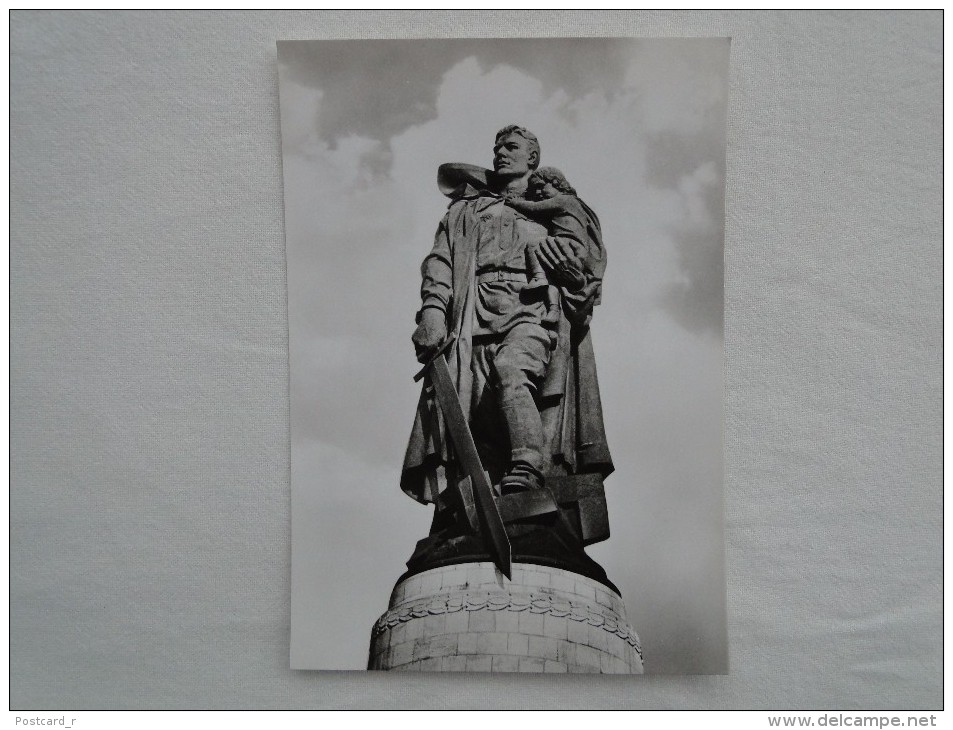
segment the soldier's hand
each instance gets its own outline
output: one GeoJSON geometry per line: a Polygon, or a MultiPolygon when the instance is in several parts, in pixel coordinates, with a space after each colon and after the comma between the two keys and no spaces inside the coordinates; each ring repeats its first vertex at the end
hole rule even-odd
{"type": "Polygon", "coordinates": [[[430,354],[445,341],[447,334],[446,316],[444,312],[432,307],[427,307],[421,313],[420,321],[412,337],[417,359],[422,363],[429,359],[430,354]]]}
{"type": "Polygon", "coordinates": [[[585,280],[580,252],[575,250],[571,243],[555,237],[547,237],[544,241],[540,242],[537,255],[542,264],[550,271],[553,278],[556,282],[571,289],[579,288],[584,284],[585,280]]]}

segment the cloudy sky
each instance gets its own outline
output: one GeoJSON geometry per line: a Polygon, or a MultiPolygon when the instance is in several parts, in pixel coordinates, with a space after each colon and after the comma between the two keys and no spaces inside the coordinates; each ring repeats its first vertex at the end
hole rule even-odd
{"type": "Polygon", "coordinates": [[[719,672],[727,670],[722,473],[722,335],[725,133],[728,39],[317,41],[278,44],[290,323],[292,446],[292,667],[324,669],[364,669],[371,628],[416,544],[428,531],[432,510],[404,496],[397,483],[419,389],[411,380],[417,368],[410,339],[419,302],[419,267],[449,201],[436,190],[436,166],[453,160],[490,166],[495,131],[512,122],[531,128],[540,139],[542,164],[558,166],[600,216],[609,260],[603,295],[592,326],[608,435],[617,471],[606,482],[612,538],[588,549],[622,591],[630,622],[642,638],[648,673],[719,672]]]}

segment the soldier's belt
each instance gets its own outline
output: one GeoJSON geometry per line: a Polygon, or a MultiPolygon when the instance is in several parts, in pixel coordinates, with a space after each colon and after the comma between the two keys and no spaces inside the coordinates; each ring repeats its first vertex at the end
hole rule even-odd
{"type": "Polygon", "coordinates": [[[498,281],[514,281],[526,283],[528,280],[526,273],[524,271],[502,270],[495,270],[486,272],[478,273],[476,277],[478,283],[482,283],[498,281]]]}

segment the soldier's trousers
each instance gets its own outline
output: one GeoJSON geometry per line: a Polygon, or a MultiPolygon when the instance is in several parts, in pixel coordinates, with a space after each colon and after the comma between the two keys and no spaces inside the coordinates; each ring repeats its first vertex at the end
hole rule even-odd
{"type": "MultiPolygon", "coordinates": [[[[474,438],[483,443],[494,441],[494,434],[489,432],[503,424],[509,443],[509,461],[524,463],[540,471],[544,471],[545,455],[545,442],[542,422],[534,395],[545,373],[551,354],[551,338],[547,329],[535,323],[520,323],[501,337],[474,337],[472,353],[474,388],[477,397],[473,413],[474,438]]],[[[499,464],[504,470],[508,464],[499,464]]]]}

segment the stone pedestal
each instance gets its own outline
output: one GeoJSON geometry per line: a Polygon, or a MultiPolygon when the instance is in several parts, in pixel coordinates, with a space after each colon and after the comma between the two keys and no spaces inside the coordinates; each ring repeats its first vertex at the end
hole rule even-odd
{"type": "Polygon", "coordinates": [[[453,564],[416,574],[399,581],[393,590],[388,610],[373,626],[368,668],[387,670],[535,672],[642,674],[642,658],[638,636],[628,625],[621,596],[597,581],[562,569],[531,564],[513,563],[513,581],[506,580],[490,562],[453,564]]]}

